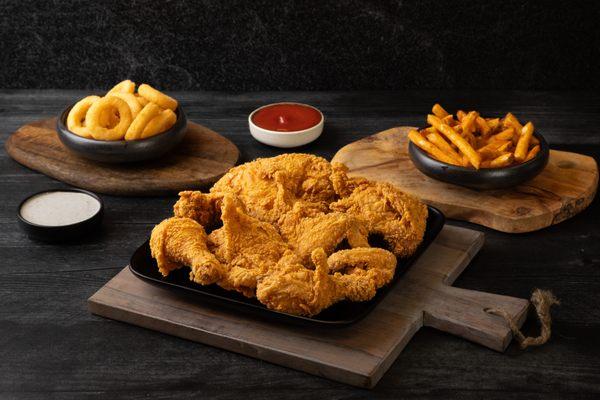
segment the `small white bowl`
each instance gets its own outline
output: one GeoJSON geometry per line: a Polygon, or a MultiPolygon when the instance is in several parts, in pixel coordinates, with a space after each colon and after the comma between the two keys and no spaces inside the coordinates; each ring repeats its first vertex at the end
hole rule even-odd
{"type": "Polygon", "coordinates": [[[281,102],[266,105],[258,108],[251,113],[248,118],[249,128],[251,134],[257,141],[271,146],[283,148],[290,148],[304,145],[314,141],[321,135],[324,125],[324,117],[321,111],[311,105],[293,102],[281,102]],[[296,131],[283,132],[268,130],[258,126],[251,120],[254,114],[263,108],[281,104],[295,104],[312,108],[319,112],[321,119],[319,123],[314,126],[304,130],[296,131]]]}

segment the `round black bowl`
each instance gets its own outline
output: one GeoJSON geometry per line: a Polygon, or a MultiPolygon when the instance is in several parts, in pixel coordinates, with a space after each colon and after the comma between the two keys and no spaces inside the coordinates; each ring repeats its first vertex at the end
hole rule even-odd
{"type": "Polygon", "coordinates": [[[154,159],[160,157],[181,142],[186,133],[187,119],[185,114],[181,107],[176,108],[177,121],[171,128],[164,132],[146,139],[132,140],[104,141],[84,138],[69,131],[66,125],[66,120],[69,112],[74,104],[72,104],[63,111],[57,121],[57,133],[59,138],[64,145],[73,152],[82,157],[93,160],[110,163],[120,163],[133,162],[154,159]]]}
{"type": "Polygon", "coordinates": [[[512,187],[518,185],[535,177],[544,169],[548,162],[549,154],[549,145],[541,135],[534,133],[534,135],[540,142],[540,151],[533,159],[524,163],[508,167],[491,169],[481,169],[477,170],[449,164],[439,161],[429,156],[427,153],[409,141],[409,155],[413,163],[419,171],[432,178],[442,181],[475,189],[499,189],[512,187]]]}
{"type": "Polygon", "coordinates": [[[100,197],[93,193],[85,190],[77,189],[55,189],[38,192],[33,194],[24,199],[19,205],[17,211],[18,221],[21,228],[30,238],[41,241],[52,243],[58,243],[76,241],[81,239],[90,234],[94,233],[100,229],[104,213],[104,205],[100,197]],[[31,198],[37,195],[49,192],[79,192],[91,196],[99,202],[100,208],[96,214],[86,220],[67,225],[55,226],[38,225],[25,219],[21,214],[21,209],[24,203],[31,198]]]}

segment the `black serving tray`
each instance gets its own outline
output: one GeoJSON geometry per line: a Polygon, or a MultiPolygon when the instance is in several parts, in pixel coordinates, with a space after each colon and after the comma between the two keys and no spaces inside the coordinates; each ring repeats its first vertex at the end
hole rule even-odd
{"type": "Polygon", "coordinates": [[[167,289],[176,291],[199,302],[210,303],[219,307],[225,307],[244,314],[250,313],[268,319],[305,326],[330,327],[344,327],[357,322],[366,316],[390,291],[399,279],[434,240],[441,230],[445,222],[445,217],[440,211],[432,207],[428,207],[429,213],[424,238],[417,250],[410,258],[398,259],[395,275],[390,283],[384,287],[379,289],[373,299],[365,302],[357,302],[343,301],[335,304],[313,317],[298,316],[268,309],[254,298],[248,298],[237,292],[225,290],[215,284],[205,286],[197,284],[189,280],[189,269],[183,268],[173,271],[165,278],[159,272],[156,262],[151,256],[148,240],[136,250],[131,259],[129,267],[134,275],[145,281],[167,289]]]}

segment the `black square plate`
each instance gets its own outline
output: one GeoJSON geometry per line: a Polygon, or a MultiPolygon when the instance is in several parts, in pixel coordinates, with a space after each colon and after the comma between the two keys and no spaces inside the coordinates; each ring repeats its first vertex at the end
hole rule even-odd
{"type": "Polygon", "coordinates": [[[365,317],[387,294],[399,279],[427,247],[432,243],[443,227],[445,220],[444,215],[436,208],[428,207],[428,218],[424,238],[417,250],[411,257],[404,259],[399,259],[394,277],[390,283],[379,290],[372,300],[364,302],[357,302],[343,301],[335,304],[313,317],[298,316],[268,309],[254,298],[248,298],[235,291],[227,291],[216,285],[202,286],[189,280],[189,269],[184,268],[171,272],[169,276],[165,278],[159,273],[156,262],[151,256],[148,240],[138,248],[132,256],[129,267],[135,276],[143,280],[167,289],[175,290],[199,302],[210,303],[219,307],[226,307],[240,313],[246,314],[250,313],[270,319],[305,326],[334,327],[343,327],[354,323],[365,317]]]}

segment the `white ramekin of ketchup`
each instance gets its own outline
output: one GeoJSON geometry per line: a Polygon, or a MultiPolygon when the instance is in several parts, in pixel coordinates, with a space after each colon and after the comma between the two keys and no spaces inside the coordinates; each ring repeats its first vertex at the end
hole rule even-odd
{"type": "Polygon", "coordinates": [[[277,147],[288,148],[295,147],[307,144],[315,140],[321,135],[324,124],[324,116],[317,108],[301,103],[283,102],[266,105],[255,110],[249,115],[249,128],[253,137],[260,142],[269,145],[277,147]]]}

